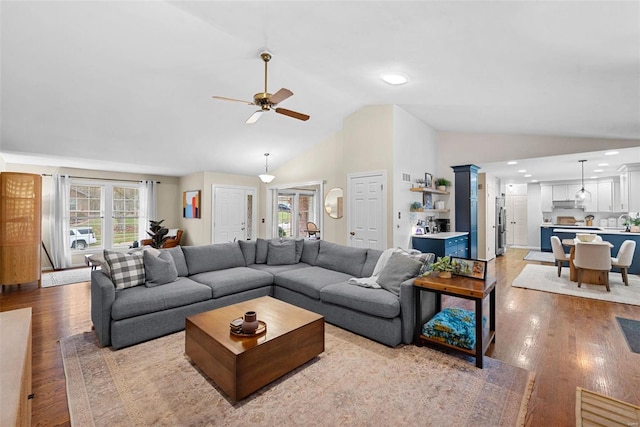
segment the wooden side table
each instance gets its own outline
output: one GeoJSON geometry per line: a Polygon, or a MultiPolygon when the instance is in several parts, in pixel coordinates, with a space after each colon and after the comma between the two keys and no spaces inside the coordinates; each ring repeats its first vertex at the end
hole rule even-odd
{"type": "Polygon", "coordinates": [[[416,317],[414,339],[416,345],[422,345],[424,342],[453,349],[473,355],[476,359],[476,367],[483,368],[483,356],[491,343],[495,341],[495,296],[496,278],[488,278],[484,281],[455,275],[448,279],[438,277],[436,272],[428,276],[424,276],[414,280],[414,287],[416,306],[416,317]],[[474,349],[465,349],[434,340],[421,334],[422,325],[421,300],[420,295],[424,290],[436,293],[436,313],[441,311],[442,294],[475,301],[475,307],[476,323],[475,327],[476,335],[476,344],[474,349]],[[489,297],[489,332],[484,334],[482,321],[483,317],[483,302],[486,297],[489,297]]]}

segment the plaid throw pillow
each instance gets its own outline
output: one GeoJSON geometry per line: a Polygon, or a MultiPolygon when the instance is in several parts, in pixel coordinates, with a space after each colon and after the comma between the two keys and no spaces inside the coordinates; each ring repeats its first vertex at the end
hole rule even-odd
{"type": "Polygon", "coordinates": [[[123,289],[145,284],[145,273],[143,257],[142,253],[127,254],[119,252],[104,249],[104,257],[110,268],[112,281],[117,289],[123,289]]]}

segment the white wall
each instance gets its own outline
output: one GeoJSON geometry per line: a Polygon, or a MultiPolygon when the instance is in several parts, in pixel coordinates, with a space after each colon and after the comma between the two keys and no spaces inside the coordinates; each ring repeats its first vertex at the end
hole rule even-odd
{"type": "Polygon", "coordinates": [[[541,244],[540,237],[540,226],[543,220],[543,215],[541,209],[541,188],[539,183],[531,183],[527,185],[527,234],[527,245],[531,247],[535,247],[539,248],[541,244]]]}
{"type": "Polygon", "coordinates": [[[424,219],[426,215],[422,213],[410,213],[409,208],[411,203],[415,201],[422,203],[422,193],[410,192],[411,184],[402,182],[401,173],[410,173],[412,182],[417,178],[424,178],[425,171],[431,173],[434,177],[438,177],[437,162],[437,136],[435,130],[400,107],[394,106],[393,133],[393,167],[391,172],[393,184],[393,208],[391,212],[393,228],[393,247],[410,248],[411,235],[418,218],[424,219]]]}

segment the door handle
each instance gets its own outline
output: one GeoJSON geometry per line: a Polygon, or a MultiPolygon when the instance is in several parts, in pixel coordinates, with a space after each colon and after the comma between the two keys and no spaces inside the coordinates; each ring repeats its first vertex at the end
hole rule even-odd
{"type": "Polygon", "coordinates": [[[352,231],[351,233],[350,231],[350,235],[352,236],[355,236],[356,233],[352,231]]]}

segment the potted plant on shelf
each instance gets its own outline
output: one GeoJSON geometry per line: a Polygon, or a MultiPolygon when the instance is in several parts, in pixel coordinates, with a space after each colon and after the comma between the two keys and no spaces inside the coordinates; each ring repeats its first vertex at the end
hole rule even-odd
{"type": "Polygon", "coordinates": [[[423,211],[423,207],[421,203],[417,202],[413,202],[410,206],[410,211],[413,212],[418,212],[423,211]]]}
{"type": "Polygon", "coordinates": [[[445,178],[440,177],[442,178],[437,178],[435,182],[437,189],[441,191],[446,191],[447,189],[451,184],[451,182],[445,178]]]}
{"type": "Polygon", "coordinates": [[[455,266],[452,264],[451,259],[448,255],[443,257],[438,257],[436,262],[431,264],[429,266],[432,271],[438,272],[438,276],[442,278],[451,278],[452,272],[455,266]]]}

